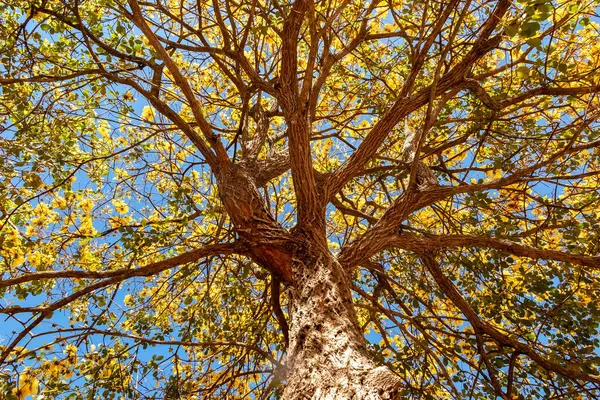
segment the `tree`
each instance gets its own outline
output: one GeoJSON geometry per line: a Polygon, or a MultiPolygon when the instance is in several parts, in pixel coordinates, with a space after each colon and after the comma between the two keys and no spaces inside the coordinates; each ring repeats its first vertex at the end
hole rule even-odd
{"type": "Polygon", "coordinates": [[[228,398],[341,399],[444,398],[590,398],[600,395],[600,171],[598,2],[573,0],[464,1],[277,1],[3,0],[1,12],[1,147],[0,313],[6,318],[0,360],[0,392],[7,398],[228,398]]]}

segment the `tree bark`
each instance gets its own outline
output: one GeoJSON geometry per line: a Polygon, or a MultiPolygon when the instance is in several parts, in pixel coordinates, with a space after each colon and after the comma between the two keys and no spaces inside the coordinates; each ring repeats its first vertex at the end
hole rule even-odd
{"type": "Polygon", "coordinates": [[[220,198],[232,221],[241,242],[245,245],[250,256],[256,263],[266,269],[284,283],[288,283],[292,281],[291,270],[291,251],[294,245],[292,236],[278,224],[268,210],[251,174],[242,166],[230,164],[221,167],[216,175],[220,198]]]}
{"type": "Polygon", "coordinates": [[[290,296],[289,320],[289,343],[286,366],[287,374],[283,398],[287,400],[306,399],[374,400],[397,399],[400,385],[400,379],[386,367],[378,367],[368,352],[364,335],[359,326],[352,299],[350,280],[342,266],[327,247],[323,224],[306,224],[289,232],[282,228],[270,214],[263,201],[249,172],[243,166],[229,165],[223,167],[216,176],[221,199],[231,218],[236,230],[250,257],[273,274],[288,287],[290,296]]]}
{"type": "Polygon", "coordinates": [[[375,400],[397,398],[401,380],[386,367],[377,367],[368,353],[364,336],[359,326],[352,300],[349,279],[341,266],[329,250],[311,241],[295,255],[292,264],[294,284],[291,288],[290,325],[290,343],[287,363],[288,375],[283,397],[285,400],[308,399],[361,399],[375,400]]]}

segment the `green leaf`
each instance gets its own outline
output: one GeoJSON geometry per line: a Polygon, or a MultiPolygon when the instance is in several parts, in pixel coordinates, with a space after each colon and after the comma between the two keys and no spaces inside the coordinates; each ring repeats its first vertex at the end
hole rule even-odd
{"type": "Polygon", "coordinates": [[[528,39],[526,43],[532,47],[540,47],[542,43],[541,39],[539,37],[535,37],[535,38],[528,39]]]}
{"type": "Polygon", "coordinates": [[[564,63],[560,63],[558,66],[558,70],[563,73],[566,73],[568,70],[568,65],[564,63]]]}
{"type": "Polygon", "coordinates": [[[532,16],[532,19],[535,21],[543,21],[548,19],[551,15],[550,13],[543,12],[541,13],[537,13],[532,16]]]}
{"type": "Polygon", "coordinates": [[[521,79],[525,79],[530,76],[530,71],[529,67],[525,66],[521,66],[516,69],[517,74],[517,77],[521,79]]]}
{"type": "Polygon", "coordinates": [[[540,28],[540,24],[537,22],[527,22],[522,25],[520,31],[520,35],[523,37],[532,37],[536,35],[540,28]]]}
{"type": "Polygon", "coordinates": [[[519,27],[518,25],[508,25],[510,26],[506,26],[504,30],[505,34],[510,37],[514,37],[518,33],[519,27]]]}

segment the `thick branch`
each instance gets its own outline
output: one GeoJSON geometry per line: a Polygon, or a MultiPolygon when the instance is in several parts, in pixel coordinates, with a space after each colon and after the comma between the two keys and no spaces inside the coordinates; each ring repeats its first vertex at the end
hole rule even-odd
{"type": "Polygon", "coordinates": [[[275,219],[271,214],[256,186],[255,181],[248,170],[249,166],[232,164],[228,167],[219,170],[216,176],[220,197],[235,228],[238,235],[248,247],[248,254],[255,262],[275,275],[284,283],[292,283],[291,265],[292,255],[295,244],[291,235],[275,219]]]}
{"type": "Polygon", "coordinates": [[[290,169],[290,159],[288,151],[281,151],[270,155],[266,160],[250,160],[248,163],[248,170],[253,172],[253,176],[258,187],[261,187],[271,180],[283,174],[290,169]]]}
{"type": "Polygon", "coordinates": [[[509,240],[505,239],[481,236],[463,235],[428,235],[418,236],[414,234],[404,232],[389,242],[389,247],[395,247],[420,253],[425,251],[451,247],[481,247],[495,249],[507,252],[516,256],[565,262],[585,266],[596,269],[600,269],[600,257],[595,257],[533,247],[509,240]]]}
{"type": "Polygon", "coordinates": [[[391,239],[397,236],[397,233],[403,221],[413,212],[434,202],[441,198],[440,190],[432,189],[427,189],[420,191],[408,191],[398,198],[388,209],[379,220],[379,221],[368,230],[358,239],[353,242],[342,247],[338,257],[339,262],[346,268],[353,267],[370,258],[371,256],[388,247],[391,239]]]}
{"type": "Polygon", "coordinates": [[[464,83],[464,87],[468,89],[488,108],[494,111],[499,111],[501,108],[500,104],[492,98],[482,86],[479,82],[473,79],[466,79],[464,83]]]}
{"type": "Polygon", "coordinates": [[[297,44],[301,26],[307,11],[313,4],[308,0],[298,0],[294,3],[285,23],[282,34],[281,62],[280,77],[281,88],[278,96],[288,127],[289,150],[292,176],[297,199],[298,221],[299,226],[309,226],[324,229],[324,208],[318,196],[315,174],[313,170],[310,143],[310,124],[307,106],[300,100],[297,73],[297,44]]]}
{"type": "Polygon", "coordinates": [[[281,61],[280,74],[280,83],[283,91],[289,92],[289,94],[298,94],[297,63],[297,44],[301,26],[309,7],[310,0],[296,0],[292,6],[290,11],[285,21],[282,33],[281,61]]]}

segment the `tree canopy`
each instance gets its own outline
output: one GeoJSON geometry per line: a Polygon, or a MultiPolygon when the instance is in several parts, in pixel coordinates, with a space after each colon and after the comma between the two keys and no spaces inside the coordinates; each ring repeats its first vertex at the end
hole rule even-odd
{"type": "MultiPolygon", "coordinates": [[[[598,0],[371,0],[295,0],[1,0],[0,13],[0,397],[8,399],[107,399],[294,398],[293,390],[330,363],[302,364],[317,352],[337,363],[347,340],[391,379],[381,398],[449,399],[578,399],[600,397],[600,23],[598,0]],[[330,339],[320,347],[313,346],[321,330],[330,339]],[[302,318],[320,322],[303,326],[302,318]]],[[[321,398],[314,389],[307,398],[321,398]]]]}

